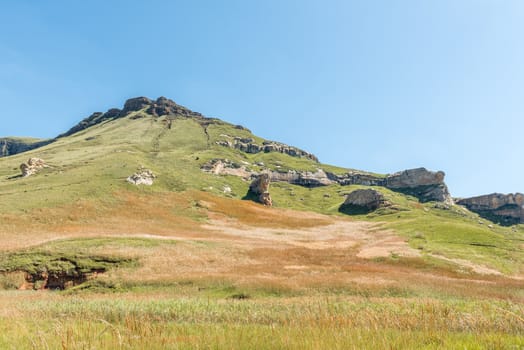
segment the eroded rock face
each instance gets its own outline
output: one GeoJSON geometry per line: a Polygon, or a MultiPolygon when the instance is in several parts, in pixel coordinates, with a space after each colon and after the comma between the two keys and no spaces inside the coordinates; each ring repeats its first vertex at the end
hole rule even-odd
{"type": "Polygon", "coordinates": [[[424,168],[418,168],[414,169],[410,169],[395,173],[391,175],[387,176],[386,186],[389,188],[411,188],[416,187],[442,184],[444,180],[445,173],[441,171],[433,172],[428,170],[424,168]]]}
{"type": "Polygon", "coordinates": [[[20,169],[22,173],[22,177],[27,177],[35,174],[39,171],[47,166],[44,160],[39,158],[31,158],[26,162],[28,163],[23,163],[20,165],[20,169]]]}
{"type": "Polygon", "coordinates": [[[388,204],[383,195],[379,192],[375,190],[371,189],[360,189],[351,192],[346,198],[340,209],[343,211],[347,209],[347,210],[356,209],[357,211],[360,209],[363,211],[372,211],[385,206],[388,204]]]}
{"type": "Polygon", "coordinates": [[[139,170],[135,173],[127,178],[126,181],[132,184],[137,185],[144,185],[149,186],[153,185],[154,180],[156,177],[151,170],[143,168],[139,168],[139,170]]]}
{"type": "Polygon", "coordinates": [[[273,141],[264,141],[262,144],[258,144],[253,138],[247,138],[235,137],[224,135],[227,139],[219,141],[216,144],[226,147],[237,149],[246,153],[254,154],[264,152],[264,153],[275,152],[286,154],[295,157],[299,157],[309,159],[318,162],[318,158],[312,154],[297,148],[273,141]]]}
{"type": "Polygon", "coordinates": [[[524,223],[524,194],[520,193],[512,194],[506,194],[495,193],[491,194],[457,200],[457,204],[463,205],[470,210],[477,213],[482,217],[501,224],[508,225],[524,223]]]}
{"type": "Polygon", "coordinates": [[[289,170],[291,171],[285,172],[270,171],[271,181],[277,182],[285,182],[306,187],[315,187],[331,185],[337,182],[332,180],[328,177],[328,174],[321,169],[317,169],[317,172],[312,172],[304,171],[304,172],[289,170]]]}
{"type": "Polygon", "coordinates": [[[272,206],[272,200],[269,191],[270,177],[268,173],[263,173],[256,177],[251,184],[249,190],[252,193],[258,196],[259,202],[267,206],[272,206]]]}

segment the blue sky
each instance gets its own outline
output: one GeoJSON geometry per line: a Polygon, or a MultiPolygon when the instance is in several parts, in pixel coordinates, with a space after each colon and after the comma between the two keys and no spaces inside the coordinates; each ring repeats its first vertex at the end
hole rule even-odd
{"type": "Polygon", "coordinates": [[[40,1],[8,0],[2,2],[0,14],[0,135],[51,137],[64,131],[92,112],[122,106],[125,99],[136,96],[156,97],[163,95],[204,114],[247,126],[257,135],[301,147],[316,154],[325,163],[384,173],[421,166],[447,172],[446,180],[454,196],[467,196],[495,192],[524,192],[522,151],[524,136],[524,2],[519,0],[448,0],[428,1],[412,0],[312,1],[308,0],[136,1],[40,1]]]}

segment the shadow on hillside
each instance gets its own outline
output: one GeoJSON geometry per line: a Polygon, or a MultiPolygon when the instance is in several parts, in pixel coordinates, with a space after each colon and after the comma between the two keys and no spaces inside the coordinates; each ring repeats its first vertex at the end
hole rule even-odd
{"type": "Polygon", "coordinates": [[[255,194],[249,190],[248,190],[244,196],[243,195],[242,200],[246,200],[251,201],[258,203],[259,203],[258,196],[259,198],[259,196],[255,194]]]}
{"type": "Polygon", "coordinates": [[[348,215],[363,215],[368,214],[376,210],[374,209],[370,209],[366,207],[353,205],[341,205],[338,210],[341,213],[348,215]]]}

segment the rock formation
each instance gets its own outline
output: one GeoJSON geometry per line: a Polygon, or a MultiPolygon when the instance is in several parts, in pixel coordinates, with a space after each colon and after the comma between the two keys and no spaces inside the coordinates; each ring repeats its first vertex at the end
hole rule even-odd
{"type": "Polygon", "coordinates": [[[258,197],[258,201],[263,204],[267,206],[272,206],[272,200],[269,191],[270,177],[268,173],[263,173],[256,177],[251,184],[249,188],[250,192],[258,197]]]}
{"type": "Polygon", "coordinates": [[[423,168],[417,168],[402,171],[383,177],[376,176],[369,174],[364,174],[356,172],[352,172],[340,176],[331,174],[330,178],[342,185],[349,185],[354,184],[370,186],[382,186],[392,190],[414,196],[422,202],[434,201],[443,202],[447,204],[453,204],[452,198],[444,181],[445,173],[441,171],[433,172],[423,168]]]}
{"type": "Polygon", "coordinates": [[[433,172],[423,168],[417,168],[400,172],[387,176],[386,181],[386,187],[398,191],[415,196],[422,202],[434,201],[443,202],[449,204],[453,204],[453,201],[448,189],[444,181],[445,173],[441,171],[433,172]]]}
{"type": "Polygon", "coordinates": [[[104,113],[100,112],[96,112],[86,118],[66,132],[58,136],[57,138],[69,136],[90,127],[103,122],[125,117],[134,112],[137,112],[143,110],[147,113],[157,117],[168,115],[205,119],[200,113],[194,112],[187,108],[177,104],[173,101],[164,97],[160,97],[156,100],[152,100],[146,97],[137,97],[126,100],[123,109],[113,108],[104,113]]]}
{"type": "Polygon", "coordinates": [[[331,180],[326,172],[318,168],[316,172],[289,170],[291,171],[285,172],[271,171],[270,173],[271,181],[278,182],[285,182],[306,187],[315,187],[331,185],[336,183],[336,181],[331,180]]]}
{"type": "Polygon", "coordinates": [[[373,211],[381,207],[385,207],[389,203],[385,200],[383,195],[379,192],[373,189],[357,189],[359,190],[352,191],[346,198],[345,202],[340,206],[340,211],[345,212],[345,211],[352,212],[350,211],[359,212],[366,212],[373,211]]]}
{"type": "Polygon", "coordinates": [[[504,194],[495,193],[491,194],[457,200],[457,204],[463,205],[470,210],[477,213],[481,216],[492,221],[505,225],[511,225],[520,223],[524,223],[524,194],[520,193],[512,194],[504,194]]]}
{"type": "Polygon", "coordinates": [[[145,185],[149,186],[153,185],[154,180],[156,177],[151,170],[140,167],[137,172],[127,178],[126,181],[135,185],[145,185]]]}
{"type": "Polygon", "coordinates": [[[226,147],[237,149],[246,153],[254,154],[264,152],[264,153],[275,152],[286,154],[291,156],[309,159],[318,162],[318,158],[312,154],[297,148],[273,141],[263,141],[261,145],[257,143],[253,138],[248,138],[234,137],[227,135],[223,135],[226,139],[215,142],[219,145],[226,147]]]}
{"type": "Polygon", "coordinates": [[[4,157],[24,152],[49,144],[53,140],[45,140],[31,139],[29,140],[17,138],[0,138],[0,157],[4,157]]]}
{"type": "Polygon", "coordinates": [[[229,175],[238,176],[243,178],[247,180],[259,175],[255,172],[251,171],[247,169],[246,165],[242,165],[231,161],[227,159],[213,159],[201,166],[201,169],[207,172],[217,175],[229,175]]]}
{"type": "Polygon", "coordinates": [[[39,171],[47,166],[44,160],[43,160],[39,158],[31,158],[26,162],[28,163],[23,163],[20,165],[20,169],[22,173],[22,177],[28,177],[35,174],[39,171]]]}
{"type": "MultiPolygon", "coordinates": [[[[271,182],[285,182],[306,187],[310,187],[326,186],[334,184],[339,184],[343,186],[350,185],[379,186],[385,187],[395,191],[415,196],[422,202],[435,201],[451,205],[453,201],[444,180],[445,175],[442,171],[436,172],[429,171],[424,168],[412,169],[381,177],[381,176],[352,171],[342,175],[338,175],[319,169],[315,172],[290,170],[286,172],[266,170],[271,182]]],[[[216,159],[201,166],[203,170],[219,175],[234,175],[247,178],[259,176],[257,172],[248,170],[245,166],[239,165],[227,160],[216,159]]]]}

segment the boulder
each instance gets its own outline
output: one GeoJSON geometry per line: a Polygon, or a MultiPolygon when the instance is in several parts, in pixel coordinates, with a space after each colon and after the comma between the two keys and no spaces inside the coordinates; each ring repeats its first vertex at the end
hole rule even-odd
{"type": "Polygon", "coordinates": [[[524,223],[524,194],[520,193],[510,194],[493,193],[491,194],[457,200],[457,204],[463,205],[470,210],[479,214],[480,216],[495,222],[505,225],[510,225],[524,223]]]}
{"type": "Polygon", "coordinates": [[[252,182],[249,188],[249,192],[257,196],[258,201],[263,204],[267,206],[272,206],[272,200],[269,191],[270,177],[268,173],[264,173],[257,176],[252,182]]]}
{"type": "Polygon", "coordinates": [[[341,207],[341,211],[347,210],[364,211],[366,212],[373,211],[381,207],[384,207],[388,205],[388,203],[384,198],[383,194],[373,189],[358,189],[348,194],[345,201],[341,207]]]}

